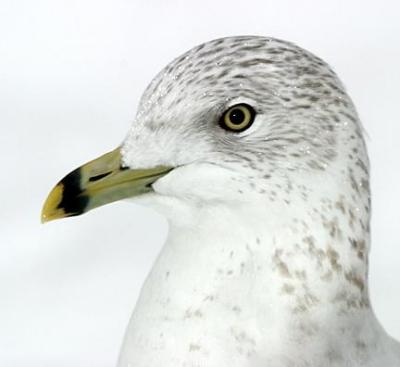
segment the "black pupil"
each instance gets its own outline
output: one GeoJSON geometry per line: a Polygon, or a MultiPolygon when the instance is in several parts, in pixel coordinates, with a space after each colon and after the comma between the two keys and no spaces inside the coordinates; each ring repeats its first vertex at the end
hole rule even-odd
{"type": "Polygon", "coordinates": [[[243,111],[239,109],[233,109],[229,114],[229,119],[232,124],[240,125],[245,119],[245,115],[243,111]]]}

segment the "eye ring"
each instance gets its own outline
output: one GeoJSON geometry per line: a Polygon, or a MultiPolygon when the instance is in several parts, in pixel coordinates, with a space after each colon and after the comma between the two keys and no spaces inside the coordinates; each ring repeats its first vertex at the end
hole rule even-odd
{"type": "Polygon", "coordinates": [[[219,121],[220,126],[224,129],[229,131],[236,132],[241,132],[249,128],[252,124],[254,120],[256,114],[253,108],[249,105],[244,103],[240,103],[232,106],[227,110],[223,113],[219,121]]]}

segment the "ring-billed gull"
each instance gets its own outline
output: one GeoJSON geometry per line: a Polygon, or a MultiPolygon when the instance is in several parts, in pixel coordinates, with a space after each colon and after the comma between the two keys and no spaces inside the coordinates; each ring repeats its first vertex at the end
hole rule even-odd
{"type": "Polygon", "coordinates": [[[123,144],[114,151],[84,165],[65,177],[51,192],[44,206],[42,217],[44,221],[81,214],[100,205],[130,197],[156,208],[168,218],[170,228],[167,240],[146,281],[127,330],[119,361],[119,367],[204,367],[365,366],[400,367],[400,347],[381,327],[371,308],[367,284],[370,220],[369,164],[361,126],[355,109],[341,82],[326,63],[312,54],[290,43],[270,38],[246,36],[219,39],[198,46],[173,61],[158,74],[143,94],[135,121],[123,144]]]}

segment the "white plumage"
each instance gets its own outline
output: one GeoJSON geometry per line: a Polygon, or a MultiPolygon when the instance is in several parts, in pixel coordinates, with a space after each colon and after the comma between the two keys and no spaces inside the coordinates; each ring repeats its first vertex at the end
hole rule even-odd
{"type": "Polygon", "coordinates": [[[370,239],[369,163],[360,123],[355,109],[341,82],[325,62],[291,43],[262,37],[232,37],[212,41],[196,47],[175,60],[159,73],[146,90],[140,103],[136,119],[122,147],[73,171],[54,188],[44,206],[43,219],[47,220],[79,214],[108,202],[134,195],[136,201],[152,206],[168,218],[170,228],[167,240],[143,288],[128,328],[119,359],[119,367],[382,367],[400,367],[400,346],[385,333],[373,313],[368,295],[368,258],[370,239]]]}
{"type": "Polygon", "coordinates": [[[367,281],[370,203],[368,177],[368,160],[358,118],[352,103],[336,76],[324,62],[290,43],[258,37],[234,37],[210,42],[195,48],[170,64],[156,77],[143,96],[137,119],[122,149],[125,162],[130,168],[166,164],[178,167],[153,185],[155,193],[139,199],[155,207],[169,218],[170,230],[167,241],[146,282],[127,331],[119,362],[119,367],[138,366],[276,367],[291,366],[400,366],[400,347],[382,329],[374,315],[369,302],[367,281]],[[258,111],[254,126],[238,135],[221,130],[216,122],[220,113],[230,105],[246,102],[258,111]]]}

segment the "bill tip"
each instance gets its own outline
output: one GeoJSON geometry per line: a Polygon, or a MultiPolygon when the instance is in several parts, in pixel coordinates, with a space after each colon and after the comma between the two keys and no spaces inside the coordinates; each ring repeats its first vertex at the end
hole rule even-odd
{"type": "Polygon", "coordinates": [[[62,183],[58,183],[52,190],[48,196],[43,207],[41,215],[41,223],[46,223],[53,220],[65,217],[65,213],[63,209],[58,206],[62,202],[63,192],[64,188],[62,183]]]}

